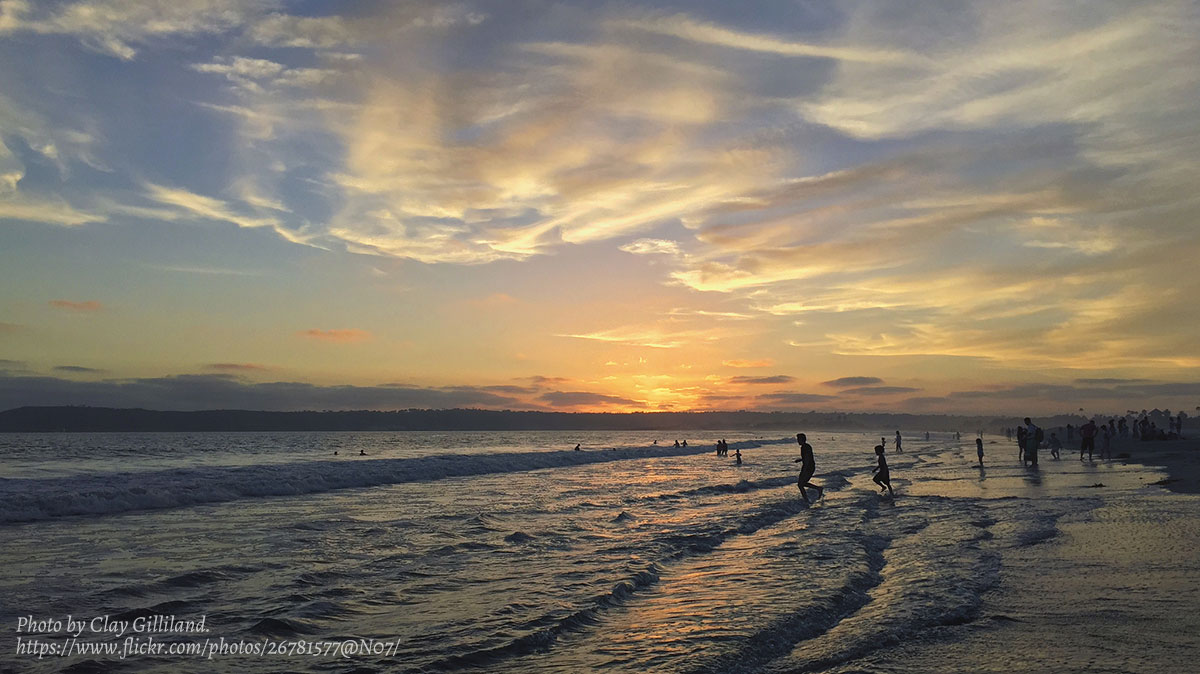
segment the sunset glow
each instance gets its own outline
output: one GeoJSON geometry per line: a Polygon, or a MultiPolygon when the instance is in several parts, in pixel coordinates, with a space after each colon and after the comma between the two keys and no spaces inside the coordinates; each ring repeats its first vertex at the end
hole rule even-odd
{"type": "Polygon", "coordinates": [[[920,3],[503,3],[469,2],[327,3],[274,0],[0,2],[0,374],[0,409],[44,403],[185,409],[383,409],[465,407],[575,411],[738,410],[843,410],[948,413],[1194,408],[1200,404],[1200,68],[1200,16],[1192,2],[965,3],[948,10],[920,3]]]}

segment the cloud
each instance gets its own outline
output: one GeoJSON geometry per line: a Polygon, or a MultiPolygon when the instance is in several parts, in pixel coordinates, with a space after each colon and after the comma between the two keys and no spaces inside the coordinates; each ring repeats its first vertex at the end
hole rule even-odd
{"type": "MultiPolygon", "coordinates": [[[[96,222],[103,222],[109,219],[106,215],[82,211],[59,199],[39,199],[19,195],[6,198],[0,193],[0,220],[19,220],[71,227],[96,222]]],[[[15,191],[15,181],[12,187],[15,191]]]]}
{"type": "Polygon", "coordinates": [[[762,33],[754,33],[735,30],[714,24],[702,22],[681,14],[674,16],[636,20],[615,20],[612,24],[625,28],[668,36],[709,45],[789,57],[801,57],[872,63],[904,63],[919,62],[924,59],[914,53],[869,47],[854,47],[832,46],[793,41],[762,33]]]}
{"type": "Polygon", "coordinates": [[[606,406],[645,407],[644,403],[616,396],[587,392],[570,392],[555,391],[542,394],[538,399],[545,402],[554,407],[606,406]]]}
{"type": "Polygon", "coordinates": [[[205,369],[218,371],[235,373],[240,372],[262,372],[274,369],[265,365],[253,363],[211,363],[203,366],[205,369]]]}
{"type": "Polygon", "coordinates": [[[837,400],[837,396],[790,392],[759,394],[755,399],[759,406],[771,407],[776,406],[790,406],[813,403],[823,403],[837,400]]]}
{"type": "Polygon", "coordinates": [[[846,377],[822,382],[822,385],[838,388],[843,388],[867,386],[885,383],[881,379],[876,377],[856,376],[851,377],[846,377]]]}
{"type": "Polygon", "coordinates": [[[95,374],[104,373],[105,370],[73,365],[63,365],[59,366],[55,366],[53,371],[80,374],[95,374]]]}
{"type": "Polygon", "coordinates": [[[739,360],[738,359],[721,361],[723,366],[737,368],[757,368],[770,367],[774,365],[775,361],[771,359],[745,360],[739,360]]]}
{"type": "Polygon", "coordinates": [[[557,386],[571,383],[571,379],[563,377],[557,377],[537,375],[522,378],[529,381],[536,387],[557,386]]]}
{"type": "Polygon", "coordinates": [[[729,381],[736,384],[781,384],[795,381],[794,377],[786,375],[777,375],[773,376],[762,377],[740,376],[732,377],[729,381]]]}
{"type": "Polygon", "coordinates": [[[5,0],[0,6],[0,33],[26,31],[44,34],[69,35],[78,38],[85,47],[124,60],[132,60],[139,52],[131,45],[172,36],[222,33],[242,24],[251,16],[274,3],[261,0],[182,0],[139,2],[126,2],[119,0],[87,0],[76,2],[34,4],[24,0],[5,0]]]}
{"type": "Polygon", "coordinates": [[[652,328],[623,327],[589,333],[571,334],[561,334],[556,336],[563,337],[661,349],[670,349],[682,347],[689,343],[689,338],[701,335],[699,331],[675,330],[652,328]]]}
{"type": "Polygon", "coordinates": [[[678,255],[680,252],[679,246],[677,242],[658,239],[647,239],[643,238],[631,242],[618,247],[622,251],[637,255],[652,255],[656,254],[671,255],[678,255]]]}
{"type": "Polygon", "coordinates": [[[184,213],[204,219],[227,222],[246,228],[271,228],[292,242],[303,242],[302,238],[291,230],[286,228],[278,218],[271,216],[252,216],[237,212],[227,203],[221,200],[205,196],[180,188],[175,188],[148,183],[146,187],[148,199],[173,207],[184,213]]]}
{"type": "Polygon", "coordinates": [[[489,310],[516,305],[519,301],[506,293],[492,293],[492,294],[476,299],[467,300],[466,304],[476,310],[489,310]]]}
{"type": "Polygon", "coordinates": [[[60,309],[73,312],[87,313],[99,311],[103,309],[103,305],[97,301],[73,301],[57,299],[49,302],[50,306],[60,309]]]}
{"type": "Polygon", "coordinates": [[[361,409],[390,410],[416,408],[442,409],[472,407],[493,409],[528,408],[518,399],[471,387],[439,388],[364,386],[323,386],[294,382],[246,383],[227,375],[189,375],[125,380],[75,381],[50,377],[0,375],[0,409],[42,405],[83,405],[107,407],[177,410],[234,409],[285,411],[300,410],[352,410],[361,409]]]}
{"type": "Polygon", "coordinates": [[[372,334],[367,331],[359,329],[332,329],[328,330],[314,329],[297,332],[299,336],[320,341],[339,343],[352,343],[365,341],[372,338],[372,334]]]}
{"type": "Polygon", "coordinates": [[[922,389],[916,388],[893,386],[873,386],[871,387],[860,387],[845,389],[840,392],[843,395],[863,395],[867,396],[886,395],[891,395],[905,393],[913,393],[921,391],[922,389]]]}

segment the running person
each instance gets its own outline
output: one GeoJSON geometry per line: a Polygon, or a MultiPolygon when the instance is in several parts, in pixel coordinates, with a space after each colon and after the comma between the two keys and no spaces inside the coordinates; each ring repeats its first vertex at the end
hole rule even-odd
{"type": "Polygon", "coordinates": [[[815,463],[812,447],[806,441],[806,435],[803,433],[797,433],[797,441],[801,449],[801,458],[794,461],[803,463],[799,474],[797,483],[799,488],[806,503],[811,503],[805,488],[808,487],[817,490],[819,499],[823,497],[823,488],[810,482],[810,480],[815,472],[815,463]]]}
{"type": "Polygon", "coordinates": [[[890,472],[884,454],[884,449],[882,445],[877,445],[874,450],[878,458],[878,464],[873,471],[874,474],[873,481],[881,486],[881,493],[886,490],[890,496],[894,496],[890,483],[890,472]]]}

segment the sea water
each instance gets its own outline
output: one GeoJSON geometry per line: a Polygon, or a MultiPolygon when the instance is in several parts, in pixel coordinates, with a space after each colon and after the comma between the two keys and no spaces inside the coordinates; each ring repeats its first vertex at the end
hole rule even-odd
{"type": "Polygon", "coordinates": [[[19,671],[312,672],[471,671],[536,672],[622,671],[701,672],[816,671],[843,668],[889,644],[926,638],[934,628],[980,621],[981,599],[997,582],[1005,552],[1038,545],[1056,535],[1061,520],[1143,491],[1161,475],[1151,468],[1113,463],[1053,462],[1044,450],[1039,471],[1017,463],[1015,444],[986,435],[984,466],[976,462],[973,436],[910,434],[902,454],[888,453],[896,496],[881,495],[870,479],[880,432],[809,432],[825,497],[809,506],[796,488],[799,450],[792,434],[757,432],[468,432],[52,434],[0,434],[0,624],[9,638],[0,659],[19,671]],[[85,626],[75,636],[64,628],[17,631],[18,621],[68,618],[127,626],[121,637],[85,626]],[[70,654],[39,658],[13,650],[15,637],[58,645],[77,639],[70,654]],[[79,642],[133,644],[134,652],[79,653],[79,642]],[[134,630],[163,615],[203,629],[134,630]],[[190,644],[201,653],[162,652],[162,644],[190,644]],[[714,455],[718,438],[729,440],[730,457],[714,455]]]}

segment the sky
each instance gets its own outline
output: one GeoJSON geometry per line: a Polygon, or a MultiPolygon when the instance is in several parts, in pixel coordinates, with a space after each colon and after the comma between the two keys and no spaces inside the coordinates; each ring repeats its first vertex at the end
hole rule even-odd
{"type": "Polygon", "coordinates": [[[154,0],[0,1],[0,410],[30,404],[78,404],[179,409],[383,409],[465,407],[574,411],[817,410],[984,414],[1200,408],[1200,4],[1192,2],[904,1],[674,2],[154,0]]]}

